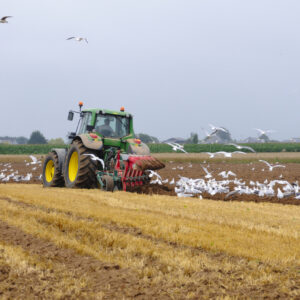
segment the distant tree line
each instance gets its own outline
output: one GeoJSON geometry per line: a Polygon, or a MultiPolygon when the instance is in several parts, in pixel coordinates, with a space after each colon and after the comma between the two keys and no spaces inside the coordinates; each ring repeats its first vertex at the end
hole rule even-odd
{"type": "Polygon", "coordinates": [[[22,136],[18,137],[12,137],[8,136],[0,137],[0,143],[5,144],[21,144],[19,145],[30,144],[34,145],[41,144],[63,145],[65,144],[64,140],[61,138],[50,139],[49,142],[40,131],[37,130],[32,132],[28,140],[28,138],[22,136]]]}

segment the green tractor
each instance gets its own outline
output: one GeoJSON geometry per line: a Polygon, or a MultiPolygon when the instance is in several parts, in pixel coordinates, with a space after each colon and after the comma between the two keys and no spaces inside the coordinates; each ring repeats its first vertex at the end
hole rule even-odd
{"type": "Polygon", "coordinates": [[[68,120],[72,121],[75,113],[79,114],[80,118],[75,132],[71,132],[69,136],[70,144],[66,149],[62,149],[56,148],[51,150],[43,162],[43,187],[60,187],[65,186],[69,188],[100,188],[107,191],[121,190],[125,191],[134,187],[142,185],[149,182],[149,172],[146,170],[157,170],[163,168],[164,164],[150,155],[148,146],[135,138],[133,128],[133,119],[132,115],[126,112],[123,107],[118,111],[113,111],[101,109],[88,109],[82,110],[83,103],[79,102],[79,111],[69,111],[68,120]]]}

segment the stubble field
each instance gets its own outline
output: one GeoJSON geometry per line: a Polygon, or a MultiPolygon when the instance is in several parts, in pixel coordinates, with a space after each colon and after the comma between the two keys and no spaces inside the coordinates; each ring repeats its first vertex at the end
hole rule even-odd
{"type": "MultiPolygon", "coordinates": [[[[300,206],[287,204],[248,201],[218,201],[194,198],[180,198],[169,195],[147,195],[120,192],[108,193],[97,190],[73,190],[62,188],[45,189],[37,180],[41,170],[35,169],[32,184],[8,183],[0,185],[0,296],[4,298],[42,298],[155,299],[244,298],[300,298],[300,206]]],[[[228,160],[208,160],[206,156],[193,158],[188,161],[187,156],[161,157],[167,161],[165,169],[159,172],[162,177],[170,179],[179,175],[199,178],[204,175],[201,165],[206,161],[212,171],[217,173],[222,169],[235,171],[239,177],[250,180],[251,168],[263,168],[255,157],[247,156],[248,161],[228,160]]],[[[286,165],[285,169],[266,173],[269,177],[281,177],[293,182],[299,178],[299,165],[295,161],[299,157],[273,156],[272,160],[278,160],[286,165]]],[[[1,157],[0,162],[12,160],[13,166],[24,166],[24,157],[1,157]]],[[[264,172],[255,172],[255,178],[264,172]]],[[[25,175],[31,170],[24,168],[25,175]]]]}

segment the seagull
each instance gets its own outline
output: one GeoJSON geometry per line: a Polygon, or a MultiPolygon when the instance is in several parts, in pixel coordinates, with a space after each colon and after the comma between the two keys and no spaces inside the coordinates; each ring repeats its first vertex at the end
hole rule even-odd
{"type": "Polygon", "coordinates": [[[214,132],[210,134],[210,135],[218,131],[224,131],[222,132],[228,133],[228,130],[224,129],[226,128],[221,127],[217,127],[211,124],[209,124],[209,125],[213,131],[214,132]]]}
{"type": "Polygon", "coordinates": [[[235,151],[231,153],[235,154],[234,153],[238,154],[242,154],[246,155],[247,153],[240,151],[235,151]]]}
{"type": "Polygon", "coordinates": [[[162,179],[160,175],[156,172],[152,170],[145,170],[148,171],[150,173],[149,176],[151,178],[154,176],[158,177],[156,178],[159,179],[161,182],[162,180],[162,179]]]}
{"type": "Polygon", "coordinates": [[[230,158],[232,157],[232,153],[223,151],[218,151],[220,152],[216,152],[216,154],[222,154],[225,156],[223,157],[230,158]]]}
{"type": "Polygon", "coordinates": [[[266,135],[268,133],[276,132],[273,130],[263,130],[258,128],[254,128],[254,130],[257,130],[260,134],[261,135],[266,135]]]}
{"type": "Polygon", "coordinates": [[[38,161],[36,157],[32,155],[30,155],[30,157],[32,161],[30,164],[36,164],[38,161]]]}
{"type": "Polygon", "coordinates": [[[214,158],[216,154],[217,153],[205,152],[207,154],[211,157],[208,158],[214,158]]]}
{"type": "Polygon", "coordinates": [[[277,191],[277,198],[282,199],[284,196],[281,190],[278,188],[277,191]]]}
{"type": "Polygon", "coordinates": [[[224,177],[222,178],[227,178],[231,175],[232,176],[236,176],[236,174],[231,171],[228,171],[226,174],[226,171],[223,171],[221,172],[217,175],[224,177]]]}
{"type": "Polygon", "coordinates": [[[92,160],[97,161],[98,161],[102,164],[103,170],[105,169],[105,165],[103,160],[93,154],[85,154],[83,155],[90,156],[92,160]]]}
{"type": "Polygon", "coordinates": [[[259,160],[259,161],[264,163],[269,167],[269,171],[270,171],[274,170],[272,169],[278,167],[284,168],[287,166],[281,165],[272,165],[268,162],[264,160],[259,160]]]}
{"type": "Polygon", "coordinates": [[[68,40],[75,39],[76,41],[80,42],[84,40],[87,44],[88,42],[87,38],[81,37],[70,37],[65,40],[68,40]]]}
{"type": "Polygon", "coordinates": [[[207,168],[206,168],[202,166],[201,166],[203,170],[204,170],[207,175],[204,177],[208,179],[208,178],[212,178],[212,176],[210,172],[208,172],[207,168]]]}
{"type": "Polygon", "coordinates": [[[226,145],[231,145],[235,147],[240,150],[242,149],[246,149],[250,150],[250,151],[255,153],[256,151],[252,148],[248,146],[242,146],[234,143],[230,143],[226,145]]]}
{"type": "Polygon", "coordinates": [[[5,19],[10,18],[13,16],[5,16],[0,19],[0,23],[7,23],[9,22],[5,19]]]}
{"type": "Polygon", "coordinates": [[[173,152],[174,151],[178,151],[177,150],[181,151],[185,153],[188,153],[184,150],[183,146],[184,148],[184,146],[177,143],[165,143],[172,147],[173,152]]]}

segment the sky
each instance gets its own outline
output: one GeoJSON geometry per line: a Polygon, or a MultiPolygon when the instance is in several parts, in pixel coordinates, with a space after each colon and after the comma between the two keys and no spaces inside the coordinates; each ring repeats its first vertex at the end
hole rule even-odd
{"type": "Polygon", "coordinates": [[[280,140],[299,136],[300,82],[300,1],[296,0],[143,0],[59,0],[0,0],[0,16],[14,16],[8,19],[8,24],[0,24],[0,136],[29,136],[33,130],[40,130],[47,139],[65,137],[68,131],[74,131],[77,121],[67,121],[68,110],[77,110],[79,101],[84,101],[84,108],[100,108],[118,110],[122,106],[134,116],[135,133],[146,133],[161,139],[172,137],[187,137],[194,131],[203,139],[205,130],[210,131],[208,124],[227,128],[235,140],[258,135],[256,128],[276,130],[270,137],[280,140]],[[81,36],[88,38],[88,43],[65,39],[72,36],[81,36]]]}

